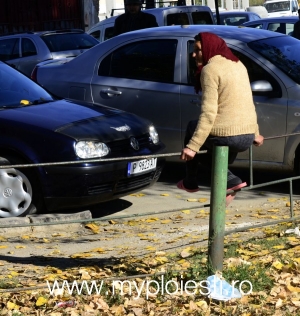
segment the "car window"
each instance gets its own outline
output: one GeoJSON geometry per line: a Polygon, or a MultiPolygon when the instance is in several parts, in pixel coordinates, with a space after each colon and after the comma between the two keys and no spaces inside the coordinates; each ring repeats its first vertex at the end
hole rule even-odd
{"type": "Polygon", "coordinates": [[[285,25],[286,29],[286,33],[287,35],[291,35],[291,32],[293,32],[294,26],[294,24],[292,23],[286,23],[285,25]]]}
{"type": "Polygon", "coordinates": [[[21,51],[22,57],[25,57],[37,55],[37,51],[35,46],[31,39],[26,38],[22,38],[21,43],[21,51]]]}
{"type": "Polygon", "coordinates": [[[113,37],[114,35],[114,27],[109,27],[105,29],[104,38],[104,40],[107,40],[113,37]]]}
{"type": "Polygon", "coordinates": [[[289,35],[292,31],[293,33],[294,24],[292,23],[270,23],[269,22],[267,30],[274,31],[289,35]]]}
{"type": "Polygon", "coordinates": [[[249,47],[264,57],[284,72],[288,76],[297,83],[300,84],[300,53],[299,55],[300,47],[300,41],[292,37],[288,36],[280,36],[278,37],[266,38],[266,39],[255,41],[248,43],[249,47]]]}
{"type": "Polygon", "coordinates": [[[285,23],[269,23],[268,27],[268,31],[269,30],[277,32],[284,34],[286,34],[286,28],[285,23]]]}
{"type": "Polygon", "coordinates": [[[193,24],[199,25],[202,24],[213,24],[213,21],[210,12],[204,11],[202,12],[192,12],[192,16],[193,24]]]}
{"type": "Polygon", "coordinates": [[[0,60],[2,61],[6,61],[18,58],[20,57],[19,54],[19,38],[12,38],[10,39],[0,40],[0,60]]]}
{"type": "Polygon", "coordinates": [[[248,21],[248,16],[236,14],[223,14],[225,15],[220,15],[220,23],[223,25],[237,26],[242,24],[248,21]]]}
{"type": "Polygon", "coordinates": [[[1,85],[0,94],[0,110],[2,106],[3,107],[28,105],[31,102],[37,102],[45,100],[53,100],[51,96],[41,87],[33,82],[28,78],[12,68],[12,67],[2,63],[0,63],[0,87],[1,85]]]}
{"type": "Polygon", "coordinates": [[[64,34],[48,34],[40,37],[42,38],[42,39],[48,47],[50,51],[50,52],[54,52],[70,50],[84,49],[88,49],[99,43],[95,38],[85,33],[66,33],[64,34]]]}
{"type": "Polygon", "coordinates": [[[269,13],[281,11],[289,11],[290,9],[290,1],[281,1],[283,2],[269,3],[265,3],[264,5],[269,13]]]}
{"type": "MultiPolygon", "coordinates": [[[[273,88],[273,90],[269,95],[273,97],[277,97],[278,98],[282,96],[282,91],[280,86],[276,79],[268,72],[255,62],[247,56],[238,51],[231,49],[231,50],[239,59],[244,65],[246,67],[248,74],[250,82],[258,81],[260,80],[264,80],[269,81],[273,88]]],[[[259,95],[262,93],[258,92],[253,92],[253,95],[259,95]]],[[[265,95],[265,91],[263,94],[265,95]]]]}
{"type": "Polygon", "coordinates": [[[151,81],[172,83],[174,79],[175,60],[177,44],[177,40],[150,40],[148,41],[141,41],[128,44],[119,48],[104,58],[100,64],[98,74],[102,76],[116,77],[151,81]]]}
{"type": "Polygon", "coordinates": [[[90,35],[94,37],[95,38],[100,41],[100,37],[101,33],[100,30],[96,30],[96,31],[90,33],[90,35]]]}
{"type": "Polygon", "coordinates": [[[175,13],[173,14],[168,14],[167,17],[167,26],[174,25],[190,25],[187,13],[175,13]]]}
{"type": "Polygon", "coordinates": [[[254,24],[248,25],[245,27],[257,28],[258,29],[262,29],[263,28],[263,24],[261,23],[256,23],[254,24]]]}
{"type": "MultiPolygon", "coordinates": [[[[238,51],[231,49],[233,53],[237,56],[247,69],[249,77],[250,82],[261,80],[266,80],[270,82],[273,88],[274,92],[272,95],[274,97],[281,97],[282,94],[280,86],[276,80],[265,70],[251,59],[245,55],[238,51]]],[[[189,41],[188,44],[188,70],[187,68],[188,74],[188,84],[194,86],[195,80],[195,76],[194,74],[196,69],[195,65],[195,61],[193,57],[192,58],[194,47],[194,41],[189,41]]],[[[261,93],[253,92],[254,95],[258,95],[261,93]]]]}

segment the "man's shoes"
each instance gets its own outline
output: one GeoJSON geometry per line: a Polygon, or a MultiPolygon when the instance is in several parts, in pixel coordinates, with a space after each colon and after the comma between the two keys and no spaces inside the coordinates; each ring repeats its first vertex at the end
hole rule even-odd
{"type": "Polygon", "coordinates": [[[230,188],[227,188],[227,191],[233,191],[231,190],[235,191],[233,192],[226,195],[226,207],[232,202],[235,197],[237,192],[236,191],[237,191],[246,186],[247,186],[247,183],[245,182],[243,182],[230,188]]]}
{"type": "Polygon", "coordinates": [[[193,189],[189,189],[184,186],[183,181],[184,180],[180,180],[177,184],[177,188],[178,188],[182,190],[184,190],[190,193],[198,192],[200,190],[199,187],[193,189]]]}

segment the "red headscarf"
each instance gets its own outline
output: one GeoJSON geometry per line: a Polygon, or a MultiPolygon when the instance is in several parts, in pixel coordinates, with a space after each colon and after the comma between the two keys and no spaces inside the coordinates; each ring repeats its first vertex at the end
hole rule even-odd
{"type": "Polygon", "coordinates": [[[223,39],[216,35],[208,32],[204,32],[198,34],[201,44],[202,56],[203,60],[203,64],[197,68],[195,75],[196,79],[195,86],[195,90],[197,94],[201,90],[200,83],[200,76],[202,69],[208,62],[211,58],[217,55],[220,55],[226,58],[235,62],[238,62],[239,60],[231,51],[228,47],[223,39]]]}

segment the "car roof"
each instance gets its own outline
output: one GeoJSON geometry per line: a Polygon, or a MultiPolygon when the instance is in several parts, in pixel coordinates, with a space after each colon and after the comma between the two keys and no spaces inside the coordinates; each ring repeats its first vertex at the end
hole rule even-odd
{"type": "Polygon", "coordinates": [[[0,38],[8,36],[10,37],[14,36],[27,35],[39,36],[48,35],[58,34],[77,33],[83,33],[85,32],[81,29],[60,29],[62,30],[44,31],[34,31],[18,32],[3,34],[0,35],[2,37],[0,38]]]}
{"type": "Polygon", "coordinates": [[[256,40],[265,39],[263,38],[282,36],[288,36],[281,33],[277,33],[266,30],[251,28],[233,26],[217,25],[185,25],[183,26],[165,26],[146,29],[139,30],[126,33],[122,34],[110,39],[110,41],[117,40],[119,36],[126,37],[130,40],[138,35],[140,39],[143,36],[147,37],[152,36],[170,36],[170,38],[174,36],[182,36],[193,37],[200,32],[210,32],[224,38],[233,39],[242,41],[246,43],[256,40]]]}
{"type": "Polygon", "coordinates": [[[148,13],[160,12],[165,11],[199,11],[197,10],[205,11],[211,11],[211,10],[208,6],[192,5],[188,5],[184,6],[174,6],[166,7],[154,8],[142,10],[143,12],[148,13]]]}
{"type": "Polygon", "coordinates": [[[256,14],[256,15],[258,14],[254,12],[244,11],[222,11],[218,13],[221,15],[249,15],[256,14]]]}
{"type": "Polygon", "coordinates": [[[253,21],[249,21],[242,24],[244,26],[252,24],[262,23],[263,22],[295,22],[299,20],[299,17],[297,16],[288,16],[286,17],[275,17],[263,18],[259,20],[253,21]]]}

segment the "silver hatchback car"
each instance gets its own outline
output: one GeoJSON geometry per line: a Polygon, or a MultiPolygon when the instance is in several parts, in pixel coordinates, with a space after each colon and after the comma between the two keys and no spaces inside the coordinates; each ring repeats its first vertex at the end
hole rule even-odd
{"type": "MultiPolygon", "coordinates": [[[[53,63],[36,68],[34,73],[36,81],[58,96],[74,99],[90,101],[128,111],[145,117],[154,122],[161,138],[170,153],[181,151],[186,127],[190,120],[198,118],[201,105],[201,96],[194,93],[194,71],[195,63],[192,57],[194,36],[200,32],[212,32],[223,38],[231,49],[245,65],[248,71],[259,121],[260,133],[266,137],[277,136],[298,132],[300,127],[300,41],[289,36],[264,30],[226,26],[208,25],[202,26],[191,25],[187,26],[171,26],[142,30],[121,35],[100,44],[68,62],[53,63]]],[[[291,171],[299,169],[300,155],[300,135],[265,141],[264,147],[254,148],[254,167],[267,169],[291,171]]],[[[235,166],[248,167],[248,152],[238,155],[235,166]]],[[[240,91],[240,99],[243,100],[243,91],[240,91]]]]}
{"type": "Polygon", "coordinates": [[[9,64],[29,77],[33,69],[37,63],[46,60],[78,55],[90,48],[99,43],[95,38],[78,29],[69,29],[67,30],[48,31],[38,32],[29,32],[0,36],[0,60],[9,64]]]}

